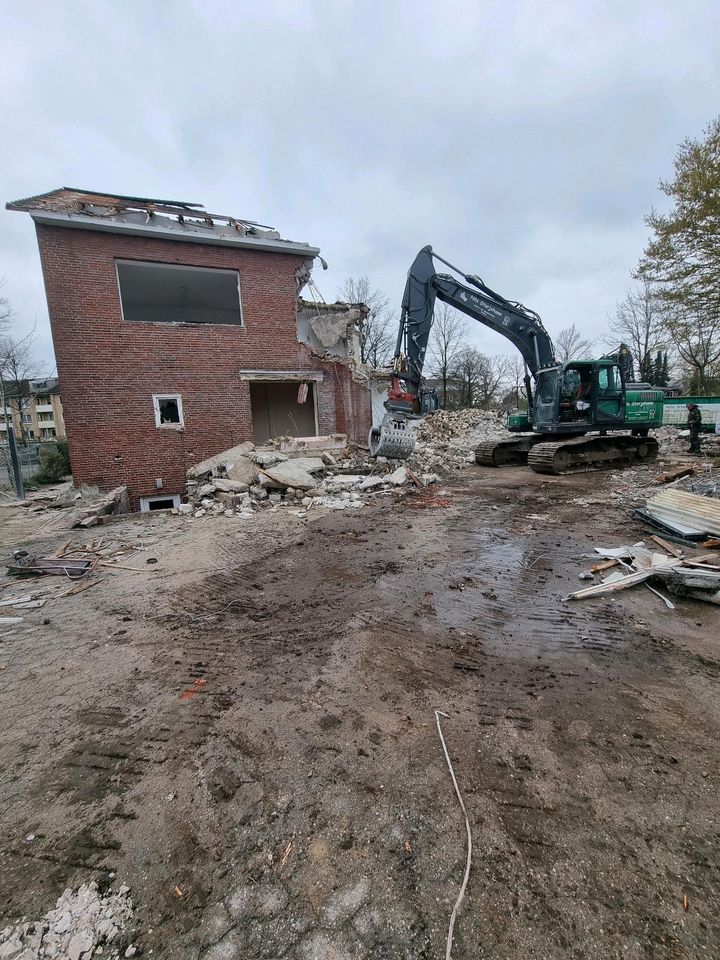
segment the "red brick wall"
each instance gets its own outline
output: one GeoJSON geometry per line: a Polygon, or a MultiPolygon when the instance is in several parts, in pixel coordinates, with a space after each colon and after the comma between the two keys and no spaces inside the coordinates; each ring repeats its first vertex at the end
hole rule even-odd
{"type": "Polygon", "coordinates": [[[127,236],[55,226],[36,225],[75,482],[109,488],[126,482],[135,506],[140,496],[183,492],[186,469],[192,464],[252,437],[249,383],[239,378],[239,369],[324,370],[324,379],[317,384],[319,433],[342,431],[364,441],[370,412],[369,395],[356,385],[345,366],[323,362],[296,340],[295,270],[303,261],[298,256],[152,238],[127,236]],[[245,326],[126,322],[122,320],[114,259],[134,259],[239,270],[245,326]],[[152,394],[181,393],[185,426],[183,431],[156,428],[152,394]],[[339,383],[349,401],[339,405],[339,383]],[[157,477],[164,479],[162,492],[154,485],[157,477]]]}

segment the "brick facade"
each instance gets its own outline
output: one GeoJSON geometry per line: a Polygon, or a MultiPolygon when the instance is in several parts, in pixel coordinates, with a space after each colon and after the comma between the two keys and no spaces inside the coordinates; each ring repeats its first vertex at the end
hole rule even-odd
{"type": "Polygon", "coordinates": [[[187,467],[253,436],[249,381],[240,377],[239,370],[297,370],[323,374],[316,384],[319,433],[344,432],[364,443],[371,422],[370,392],[354,380],[346,365],[322,360],[297,340],[295,271],[304,263],[303,257],[290,254],[36,224],[75,483],[109,488],[127,483],[135,507],[142,496],[183,492],[187,467]],[[116,258],[238,270],[240,276],[244,326],[129,322],[122,319],[115,265],[116,258]],[[152,394],[182,394],[184,430],[156,428],[152,394]],[[162,492],[156,488],[156,477],[163,480],[162,492]]]}

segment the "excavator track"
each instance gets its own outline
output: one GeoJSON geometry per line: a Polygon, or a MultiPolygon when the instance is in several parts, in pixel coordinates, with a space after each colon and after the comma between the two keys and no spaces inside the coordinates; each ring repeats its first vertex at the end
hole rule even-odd
{"type": "Polygon", "coordinates": [[[478,445],[475,450],[475,459],[477,464],[491,467],[527,465],[529,452],[535,444],[542,440],[542,436],[535,434],[529,434],[524,436],[506,440],[488,440],[478,445]]]}
{"type": "Polygon", "coordinates": [[[533,447],[528,456],[528,466],[536,472],[556,475],[561,474],[620,468],[643,462],[651,461],[656,458],[659,450],[659,442],[653,438],[625,435],[612,435],[600,436],[596,435],[551,442],[542,442],[533,447]]]}

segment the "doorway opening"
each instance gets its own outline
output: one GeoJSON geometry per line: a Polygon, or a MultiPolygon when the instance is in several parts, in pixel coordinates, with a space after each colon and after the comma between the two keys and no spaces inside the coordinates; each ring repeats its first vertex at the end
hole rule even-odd
{"type": "Polygon", "coordinates": [[[314,382],[304,383],[293,381],[252,381],[250,385],[251,408],[253,425],[253,441],[257,444],[262,444],[273,438],[284,436],[304,437],[317,435],[314,382]]]}

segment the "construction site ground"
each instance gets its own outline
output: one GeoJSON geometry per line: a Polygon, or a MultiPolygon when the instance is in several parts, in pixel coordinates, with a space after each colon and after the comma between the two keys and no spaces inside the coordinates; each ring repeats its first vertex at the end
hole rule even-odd
{"type": "MultiPolygon", "coordinates": [[[[444,957],[447,925],[465,867],[465,826],[438,738],[434,710],[444,711],[443,729],[472,826],[474,849],[469,885],[456,926],[454,960],[556,958],[655,960],[720,956],[720,833],[718,822],[720,699],[720,612],[713,605],[681,600],[672,612],[646,587],[581,602],[562,602],[590,563],[579,558],[596,546],[618,546],[647,536],[607,473],[547,478],[522,468],[466,468],[452,482],[380,496],[363,507],[300,519],[280,509],[250,520],[134,514],[92,532],[142,549],[123,564],[142,571],[104,568],[100,585],[23,612],[23,622],[0,632],[0,926],[43,915],[65,889],[92,880],[128,884],[135,906],[134,923],[122,936],[143,955],[169,959],[414,960],[444,957]]],[[[46,555],[75,533],[80,544],[90,533],[47,532],[43,515],[4,509],[3,544],[46,555]]],[[[0,598],[28,589],[2,576],[0,598]]]]}

